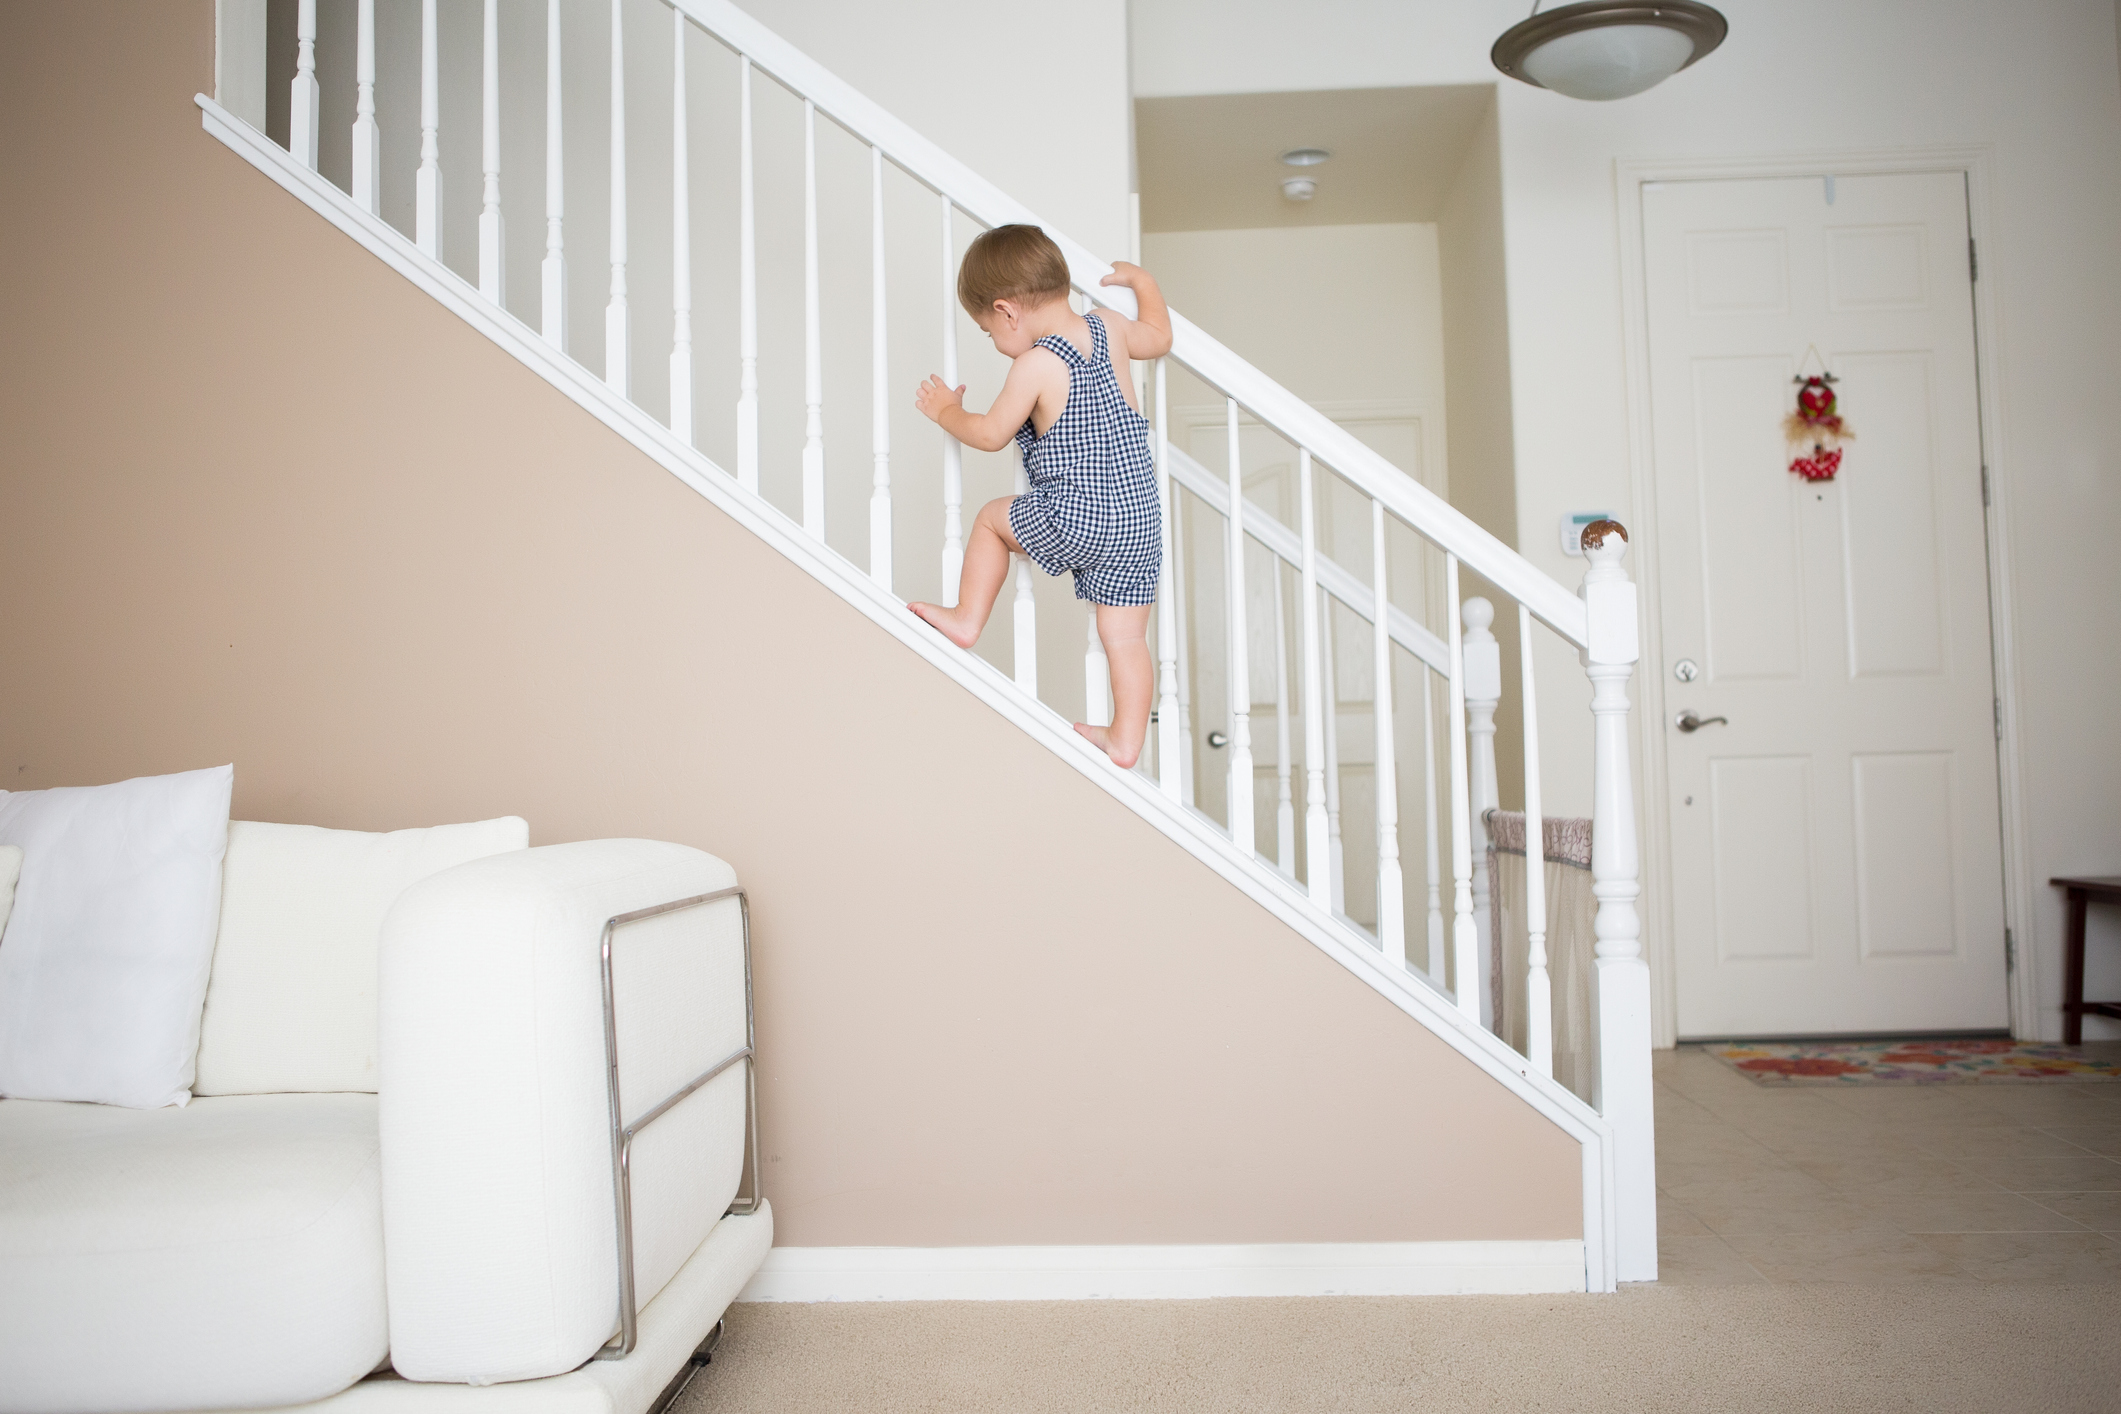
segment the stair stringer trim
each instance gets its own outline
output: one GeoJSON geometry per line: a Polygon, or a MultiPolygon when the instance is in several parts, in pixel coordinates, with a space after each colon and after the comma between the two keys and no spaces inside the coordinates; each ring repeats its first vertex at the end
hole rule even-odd
{"type": "Polygon", "coordinates": [[[199,93],[202,129],[541,377],[744,528],[751,531],[979,700],[1017,726],[1357,977],[1581,1144],[1586,1290],[1613,1291],[1618,1283],[1612,1130],[1603,1117],[1555,1081],[1532,1071],[1524,1056],[1467,1018],[1425,978],[1388,966],[1379,951],[1318,908],[1294,882],[1244,853],[1211,822],[1174,802],[1134,772],[1121,771],[1061,718],[976,654],[950,646],[851,561],[808,537],[799,524],[738,485],[734,478],[515,317],[485,300],[477,289],[260,132],[199,93]]]}

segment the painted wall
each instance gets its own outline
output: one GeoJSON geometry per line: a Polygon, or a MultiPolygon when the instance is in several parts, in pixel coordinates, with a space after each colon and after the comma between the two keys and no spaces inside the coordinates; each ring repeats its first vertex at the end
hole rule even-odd
{"type": "Polygon", "coordinates": [[[236,761],[239,816],[372,830],[521,812],[538,843],[629,834],[690,842],[732,860],[754,899],[766,1185],[787,1245],[1227,1242],[1578,1237],[1580,1149],[1373,992],[346,239],[201,131],[191,95],[212,81],[211,3],[26,5],[0,8],[0,242],[15,273],[0,289],[0,519],[13,533],[0,565],[0,779],[23,790],[236,761]]]}
{"type": "MultiPolygon", "coordinates": [[[[1726,0],[1732,35],[1722,52],[1647,94],[1614,104],[1584,104],[1507,81],[1498,86],[1519,542],[1534,562],[1572,584],[1579,570],[1553,546],[1552,522],[1590,498],[1627,508],[1643,430],[1629,426],[1615,162],[1630,159],[1719,159],[1980,145],[1993,156],[1981,273],[1996,317],[1980,334],[1999,380],[1987,440],[2005,536],[1995,578],[2013,652],[2001,684],[2021,800],[2017,905],[2043,1034],[2059,1035],[2061,902],[2044,883],[2053,873],[2110,872],[2121,858],[2121,747],[2104,707],[2121,694],[2121,659],[2110,653],[2121,592],[2121,404],[2112,391],[2121,356],[2121,271],[2112,256],[2121,216],[2121,92],[2114,6],[2103,0],[2058,0],[2037,6],[1930,0],[1726,0]]],[[[1488,81],[1492,40],[1524,14],[1512,0],[1320,0],[1296,27],[1267,0],[1137,0],[1133,13],[1137,94],[1157,95],[1488,81]]],[[[1583,719],[1583,679],[1558,652],[1541,659],[1542,718],[1556,733],[1583,719]]],[[[1554,752],[1552,809],[1581,810],[1588,783],[1554,752]]]]}

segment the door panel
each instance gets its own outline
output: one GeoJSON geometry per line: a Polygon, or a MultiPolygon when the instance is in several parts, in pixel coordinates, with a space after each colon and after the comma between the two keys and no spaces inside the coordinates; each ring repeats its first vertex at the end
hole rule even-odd
{"type": "Polygon", "coordinates": [[[1809,957],[1812,951],[1810,857],[1812,798],[1809,760],[1803,756],[1756,759],[1723,759],[1712,762],[1709,774],[1714,841],[1717,954],[1725,962],[1809,957]]]}
{"type": "Polygon", "coordinates": [[[1820,179],[1662,183],[1643,189],[1664,662],[1647,669],[1670,674],[1681,658],[1701,665],[1693,682],[1666,681],[1670,708],[1729,720],[1688,734],[1664,723],[1681,1036],[1768,1036],[2002,1027],[2007,1019],[1985,549],[1963,176],[1955,173],[1839,178],[1832,202],[1820,179]],[[1794,404],[1794,377],[1822,359],[1837,377],[1842,412],[1857,433],[1835,481],[1809,484],[1789,472],[1780,421],[1794,404]]]}
{"type": "Polygon", "coordinates": [[[1719,494],[1700,498],[1700,570],[1707,632],[1704,641],[1714,674],[1721,679],[1798,679],[1803,671],[1802,534],[1794,505],[1772,477],[1780,464],[1765,455],[1755,428],[1780,419],[1788,376],[1786,358],[1709,358],[1693,363],[1693,415],[1698,464],[1745,469],[1725,482],[1719,494]]]}

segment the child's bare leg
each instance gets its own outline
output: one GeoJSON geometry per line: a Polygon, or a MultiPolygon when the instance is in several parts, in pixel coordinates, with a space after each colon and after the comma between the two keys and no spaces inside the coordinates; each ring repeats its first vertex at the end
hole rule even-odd
{"type": "Polygon", "coordinates": [[[1008,513],[1013,496],[993,499],[981,508],[965,545],[958,602],[954,609],[917,601],[907,606],[960,647],[971,648],[981,635],[1009,569],[1010,555],[1025,553],[1008,526],[1008,513]]]}
{"type": "Polygon", "coordinates": [[[1077,724],[1076,730],[1105,750],[1117,766],[1132,769],[1144,747],[1154,683],[1154,670],[1146,644],[1146,631],[1153,605],[1117,607],[1099,605],[1096,612],[1099,636],[1106,652],[1114,700],[1114,720],[1109,728],[1077,724]]]}

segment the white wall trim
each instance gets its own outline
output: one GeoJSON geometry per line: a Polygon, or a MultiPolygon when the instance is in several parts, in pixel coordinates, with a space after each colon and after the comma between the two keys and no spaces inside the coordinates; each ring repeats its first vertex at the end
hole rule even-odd
{"type": "Polygon", "coordinates": [[[1645,951],[1652,969],[1653,1045],[1670,1048],[1676,1041],[1676,957],[1669,871],[1671,841],[1667,789],[1666,697],[1660,611],[1662,539],[1657,535],[1641,187],[1650,182],[1933,173],[1962,173],[1968,182],[1968,224],[1981,258],[1973,292],[1980,434],[1991,494],[1985,522],[1994,685],[2002,709],[1998,755],[2005,923],[2018,943],[2008,994],[2013,1035],[2041,1038],[2039,967],[2027,903],[2035,895],[2019,723],[2021,686],[2015,642],[2016,573],[2008,526],[2012,468],[2004,432],[1995,287],[2004,275],[2004,252],[1997,246],[1991,212],[1994,154],[1990,145],[1974,145],[1676,160],[1624,159],[1615,162],[1632,525],[1640,527],[1634,566],[1644,605],[1641,699],[1638,712],[1643,895],[1648,904],[1645,951]]]}
{"type": "Polygon", "coordinates": [[[1150,1299],[1291,1296],[1408,1296],[1582,1292],[1586,1289],[1585,1244],[1574,1239],[1251,1245],[775,1248],[736,1300],[750,1302],[1150,1299]]]}
{"type": "Polygon", "coordinates": [[[864,569],[806,535],[800,526],[761,498],[745,493],[730,474],[607,386],[603,379],[546,343],[539,333],[485,299],[468,283],[260,132],[202,94],[195,96],[206,132],[519,361],[735,521],[1142,818],[1435,1035],[1581,1145],[1584,1240],[1594,1290],[1613,1290],[1618,1280],[1612,1130],[1604,1118],[1486,1029],[1466,1019],[1424,976],[1397,966],[1314,904],[1296,883],[1240,848],[1212,823],[1166,798],[1156,784],[1134,772],[1117,770],[1066,721],[976,654],[956,649],[906,611],[902,602],[873,582],[864,569]]]}

